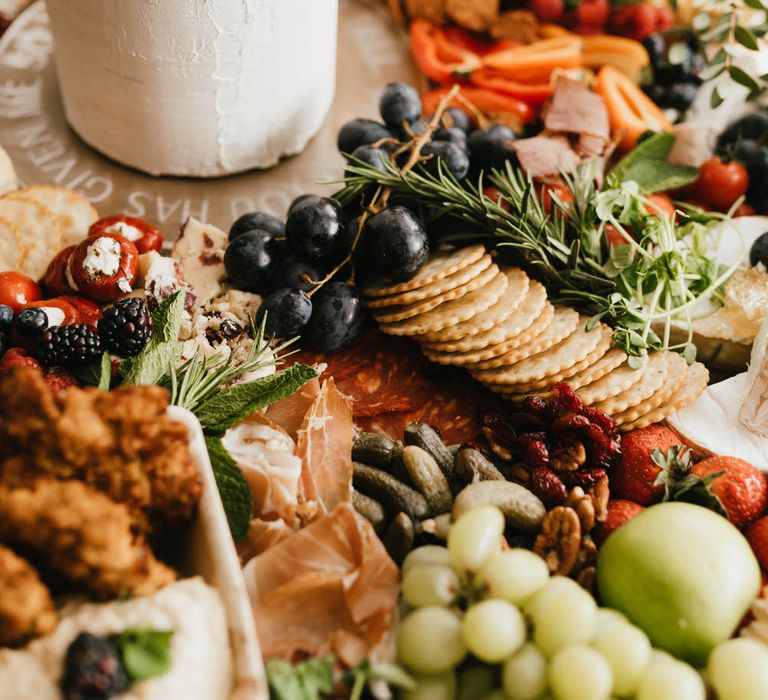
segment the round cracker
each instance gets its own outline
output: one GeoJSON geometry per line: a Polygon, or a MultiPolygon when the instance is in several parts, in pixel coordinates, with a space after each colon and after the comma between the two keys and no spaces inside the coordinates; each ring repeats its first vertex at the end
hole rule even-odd
{"type": "Polygon", "coordinates": [[[415,275],[408,281],[392,285],[370,287],[364,290],[365,295],[371,297],[386,296],[405,292],[429,285],[440,279],[451,275],[480,259],[485,253],[485,247],[481,244],[461,248],[436,252],[415,275]]]}
{"type": "Polygon", "coordinates": [[[468,368],[471,373],[511,366],[527,358],[542,352],[557,345],[576,330],[579,324],[579,314],[572,308],[561,306],[555,308],[551,322],[545,327],[541,333],[533,337],[526,343],[499,356],[486,360],[474,363],[468,368]]]}
{"type": "Polygon", "coordinates": [[[648,364],[642,372],[642,376],[627,389],[612,397],[602,401],[592,404],[609,415],[620,413],[647,400],[655,393],[660,390],[667,376],[667,358],[664,352],[654,352],[649,355],[648,364]]]}
{"type": "Polygon", "coordinates": [[[445,302],[433,309],[412,318],[397,322],[380,324],[380,330],[385,333],[400,336],[420,336],[429,332],[434,332],[466,320],[477,314],[482,313],[495,304],[505,291],[508,284],[507,275],[499,273],[485,285],[454,300],[445,302]]]}
{"type": "Polygon", "coordinates": [[[579,363],[595,351],[605,336],[605,325],[596,323],[588,332],[585,327],[589,320],[586,316],[582,316],[577,319],[578,329],[556,345],[516,363],[509,367],[471,372],[480,382],[491,384],[518,384],[532,383],[558,373],[579,363]]]}
{"type": "Polygon", "coordinates": [[[61,246],[64,247],[78,243],[87,236],[89,227],[99,218],[97,211],[86,197],[76,191],[55,185],[37,185],[25,188],[7,195],[8,199],[18,196],[33,199],[49,209],[56,217],[59,223],[62,237],[61,246]]]}
{"type": "Polygon", "coordinates": [[[626,363],[622,363],[610,372],[601,377],[596,379],[589,383],[581,386],[578,391],[583,403],[587,405],[598,403],[618,395],[627,390],[637,382],[641,380],[649,361],[648,355],[644,354],[640,359],[642,365],[635,370],[626,363]]]}
{"type": "Polygon", "coordinates": [[[618,348],[611,348],[596,361],[568,377],[567,382],[571,387],[575,391],[586,385],[590,384],[605,376],[623,364],[627,359],[627,354],[622,350],[618,348]]]}
{"type": "Polygon", "coordinates": [[[24,253],[23,240],[16,226],[10,221],[4,218],[0,218],[0,271],[14,271],[20,268],[23,258],[24,253]]]}
{"type": "Polygon", "coordinates": [[[639,417],[634,421],[622,424],[619,428],[620,431],[625,432],[640,428],[663,421],[676,412],[692,404],[707,387],[709,380],[709,372],[703,364],[696,362],[689,367],[680,388],[672,396],[667,402],[639,417]]]}
{"type": "Polygon", "coordinates": [[[35,280],[41,279],[51,259],[61,249],[61,234],[58,222],[55,216],[48,208],[27,196],[10,194],[0,198],[0,217],[7,219],[16,226],[22,239],[22,245],[25,250],[19,267],[19,271],[35,280]]]}
{"type": "MultiPolygon", "coordinates": [[[[537,281],[528,279],[526,275],[527,289],[517,308],[502,318],[493,321],[492,325],[485,326],[487,315],[492,317],[491,313],[476,316],[463,323],[458,323],[451,327],[439,332],[426,334],[423,339],[430,343],[427,347],[434,352],[465,352],[482,349],[502,343],[514,338],[530,327],[544,311],[548,303],[546,289],[537,281]],[[480,331],[470,334],[472,327],[478,328],[484,326],[480,331]]],[[[503,301],[503,296],[497,304],[503,301]]]]}
{"type": "Polygon", "coordinates": [[[493,264],[462,285],[422,301],[407,305],[391,307],[378,312],[374,312],[374,318],[381,323],[391,323],[412,318],[431,310],[446,302],[460,298],[473,291],[482,287],[498,275],[500,271],[497,265],[493,264]]]}
{"type": "MultiPolygon", "coordinates": [[[[570,382],[570,377],[588,368],[598,362],[609,350],[612,340],[612,331],[606,328],[603,332],[603,336],[594,351],[575,364],[553,375],[545,377],[538,381],[514,385],[504,385],[508,393],[515,393],[525,395],[547,389],[560,382],[570,382]]],[[[503,389],[501,393],[506,393],[503,389]]]]}
{"type": "Polygon", "coordinates": [[[664,383],[661,388],[646,400],[638,404],[612,416],[617,425],[633,422],[641,416],[666,403],[669,399],[681,386],[688,372],[688,365],[681,355],[671,352],[667,352],[667,375],[664,383]]]}
{"type": "Polygon", "coordinates": [[[429,285],[396,295],[389,295],[385,297],[377,297],[367,301],[367,306],[372,309],[387,308],[387,307],[407,305],[426,300],[467,284],[476,278],[492,264],[492,259],[490,255],[485,255],[477,261],[450,276],[441,279],[429,285]]]}

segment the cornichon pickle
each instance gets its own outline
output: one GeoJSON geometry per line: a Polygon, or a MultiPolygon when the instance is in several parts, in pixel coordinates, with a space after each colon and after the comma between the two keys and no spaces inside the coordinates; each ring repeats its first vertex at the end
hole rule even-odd
{"type": "Polygon", "coordinates": [[[353,462],[353,484],[355,488],[377,500],[390,512],[404,512],[414,519],[420,519],[427,516],[429,508],[425,498],[418,492],[402,483],[386,472],[377,468],[355,462],[353,462]]]}
{"type": "Polygon", "coordinates": [[[370,522],[376,531],[380,532],[386,524],[386,514],[384,508],[378,501],[353,489],[352,499],[352,503],[356,511],[370,522]]]}
{"type": "Polygon", "coordinates": [[[404,442],[408,445],[414,445],[419,447],[426,451],[434,458],[444,475],[450,480],[453,478],[454,466],[454,458],[450,450],[443,442],[439,435],[432,427],[425,423],[415,423],[408,425],[404,432],[404,442]]]}
{"type": "Polygon", "coordinates": [[[530,491],[521,485],[507,481],[479,481],[465,487],[455,498],[452,513],[453,521],[457,520],[465,512],[482,505],[494,505],[502,511],[508,524],[513,528],[521,532],[537,532],[546,514],[546,510],[541,500],[530,491]]]}
{"type": "Polygon", "coordinates": [[[473,448],[462,448],[457,453],[455,459],[455,471],[457,478],[466,484],[489,480],[494,481],[506,481],[504,476],[491,461],[486,458],[480,451],[473,448]]]}
{"type": "Polygon", "coordinates": [[[359,462],[382,468],[388,467],[393,459],[402,449],[401,444],[384,433],[362,432],[354,438],[352,452],[352,459],[359,462]]]}
{"type": "Polygon", "coordinates": [[[415,445],[408,445],[403,449],[402,456],[403,462],[413,483],[426,500],[432,515],[443,513],[450,510],[453,502],[451,491],[447,480],[434,458],[425,450],[415,445]]]}
{"type": "Polygon", "coordinates": [[[400,512],[391,522],[387,528],[382,540],[385,547],[390,556],[399,567],[407,555],[412,550],[414,539],[414,524],[410,517],[404,512],[400,512]]]}

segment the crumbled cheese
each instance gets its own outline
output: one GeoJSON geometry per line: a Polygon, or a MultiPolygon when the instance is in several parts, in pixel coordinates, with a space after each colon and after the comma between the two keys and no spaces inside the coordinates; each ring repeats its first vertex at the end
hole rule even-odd
{"type": "Polygon", "coordinates": [[[118,221],[103,230],[108,233],[112,233],[120,235],[132,242],[140,240],[144,235],[142,231],[136,227],[121,221],[118,221]]]}
{"type": "Polygon", "coordinates": [[[105,275],[109,276],[113,275],[119,270],[121,259],[120,245],[118,241],[108,237],[99,237],[94,239],[92,243],[88,245],[85,258],[84,257],[83,266],[87,274],[92,277],[100,275],[105,275]]]}

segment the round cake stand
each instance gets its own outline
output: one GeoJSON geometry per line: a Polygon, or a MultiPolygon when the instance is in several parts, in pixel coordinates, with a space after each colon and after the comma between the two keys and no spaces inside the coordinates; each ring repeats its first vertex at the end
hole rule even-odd
{"type": "MultiPolygon", "coordinates": [[[[340,0],[336,96],[324,125],[302,154],[286,159],[273,168],[213,179],[154,177],[126,167],[94,151],[76,136],[65,121],[53,63],[53,46],[44,1],[38,0],[11,25],[0,41],[0,145],[7,150],[24,185],[51,183],[76,190],[88,197],[102,215],[138,216],[160,226],[169,238],[177,237],[179,225],[191,215],[226,229],[235,218],[246,211],[263,210],[283,217],[292,198],[307,192],[329,194],[339,188],[329,180],[338,180],[343,172],[343,161],[336,149],[336,134],[343,123],[357,116],[376,118],[378,97],[383,85],[396,79],[417,83],[419,76],[410,59],[406,38],[380,0],[340,0]]],[[[180,126],[186,117],[180,115],[180,126]]]]}

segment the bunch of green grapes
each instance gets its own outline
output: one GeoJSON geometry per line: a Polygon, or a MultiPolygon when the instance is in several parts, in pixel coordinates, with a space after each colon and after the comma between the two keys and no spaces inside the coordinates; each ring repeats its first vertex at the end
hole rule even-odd
{"type": "MultiPolygon", "coordinates": [[[[449,531],[447,547],[426,546],[413,550],[403,563],[402,595],[409,610],[400,623],[397,638],[399,660],[415,674],[416,687],[401,696],[407,700],[605,700],[634,697],[638,700],[705,700],[707,693],[702,675],[691,666],[652,646],[646,634],[618,611],[598,607],[593,597],[568,577],[550,576],[545,561],[526,549],[501,549],[504,515],[494,506],[483,506],[463,514],[449,531]]],[[[768,659],[768,650],[756,642],[740,639],[727,642],[713,652],[707,673],[721,700],[751,700],[768,697],[768,670],[754,671],[760,658],[768,659]]]]}

